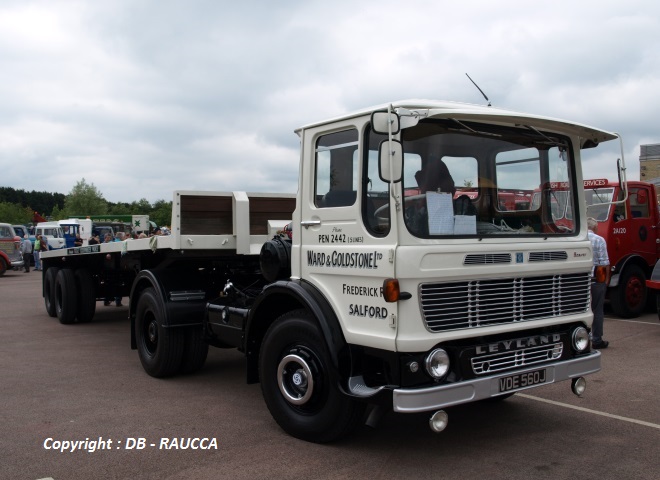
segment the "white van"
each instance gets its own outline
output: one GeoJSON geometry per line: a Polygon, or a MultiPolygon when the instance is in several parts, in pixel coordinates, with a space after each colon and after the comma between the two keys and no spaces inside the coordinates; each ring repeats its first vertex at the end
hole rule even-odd
{"type": "Polygon", "coordinates": [[[35,235],[41,235],[47,240],[50,250],[65,248],[66,245],[64,233],[58,222],[42,222],[37,224],[35,231],[35,235]]]}

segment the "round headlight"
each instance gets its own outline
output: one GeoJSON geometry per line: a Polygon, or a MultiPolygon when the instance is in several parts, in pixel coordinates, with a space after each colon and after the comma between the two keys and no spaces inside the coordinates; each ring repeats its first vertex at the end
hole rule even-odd
{"type": "Polygon", "coordinates": [[[572,340],[573,348],[578,352],[585,351],[589,344],[589,336],[586,328],[582,327],[577,327],[573,332],[572,336],[572,340]]]}
{"type": "Polygon", "coordinates": [[[425,361],[425,366],[427,373],[435,379],[441,379],[448,373],[450,364],[449,356],[445,350],[441,349],[434,349],[427,357],[425,361]]]}

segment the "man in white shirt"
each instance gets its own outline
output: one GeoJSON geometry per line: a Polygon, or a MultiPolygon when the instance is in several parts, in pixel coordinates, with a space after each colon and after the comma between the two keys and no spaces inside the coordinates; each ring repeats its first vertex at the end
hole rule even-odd
{"type": "Polygon", "coordinates": [[[595,219],[590,217],[587,221],[588,227],[588,237],[591,243],[593,252],[593,259],[591,293],[591,304],[594,317],[592,327],[592,347],[598,349],[603,349],[608,348],[609,342],[603,339],[604,307],[604,303],[610,272],[610,266],[606,243],[603,237],[597,235],[598,223],[595,219]]]}
{"type": "Polygon", "coordinates": [[[20,250],[23,258],[24,262],[25,273],[29,273],[30,262],[32,255],[32,244],[29,239],[28,235],[26,234],[21,244],[20,250]]]}

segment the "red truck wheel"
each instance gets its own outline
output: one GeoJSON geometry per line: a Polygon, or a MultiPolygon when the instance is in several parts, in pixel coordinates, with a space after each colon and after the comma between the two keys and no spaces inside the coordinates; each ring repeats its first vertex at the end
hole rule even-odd
{"type": "Polygon", "coordinates": [[[624,318],[631,318],[638,317],[645,309],[647,298],[646,277],[643,270],[638,265],[628,265],[620,276],[618,286],[612,289],[610,295],[610,303],[615,314],[624,318]]]}

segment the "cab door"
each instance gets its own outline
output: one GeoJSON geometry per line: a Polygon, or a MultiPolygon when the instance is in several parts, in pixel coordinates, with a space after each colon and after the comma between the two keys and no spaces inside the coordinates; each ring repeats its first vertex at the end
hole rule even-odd
{"type": "Polygon", "coordinates": [[[655,227],[656,221],[654,217],[655,209],[650,208],[650,202],[655,200],[650,189],[646,186],[629,187],[630,221],[630,232],[627,238],[630,243],[631,251],[641,255],[645,258],[647,265],[654,265],[656,260],[657,250],[655,227]]]}
{"type": "Polygon", "coordinates": [[[302,130],[303,158],[301,163],[300,212],[300,246],[296,249],[295,230],[293,256],[297,249],[301,279],[315,285],[331,304],[338,317],[348,343],[392,350],[395,344],[397,304],[385,302],[382,293],[383,280],[394,276],[394,250],[396,246],[396,236],[389,219],[387,187],[377,175],[377,144],[379,139],[369,133],[369,116],[302,130]],[[378,208],[380,219],[375,215],[378,208]]]}

